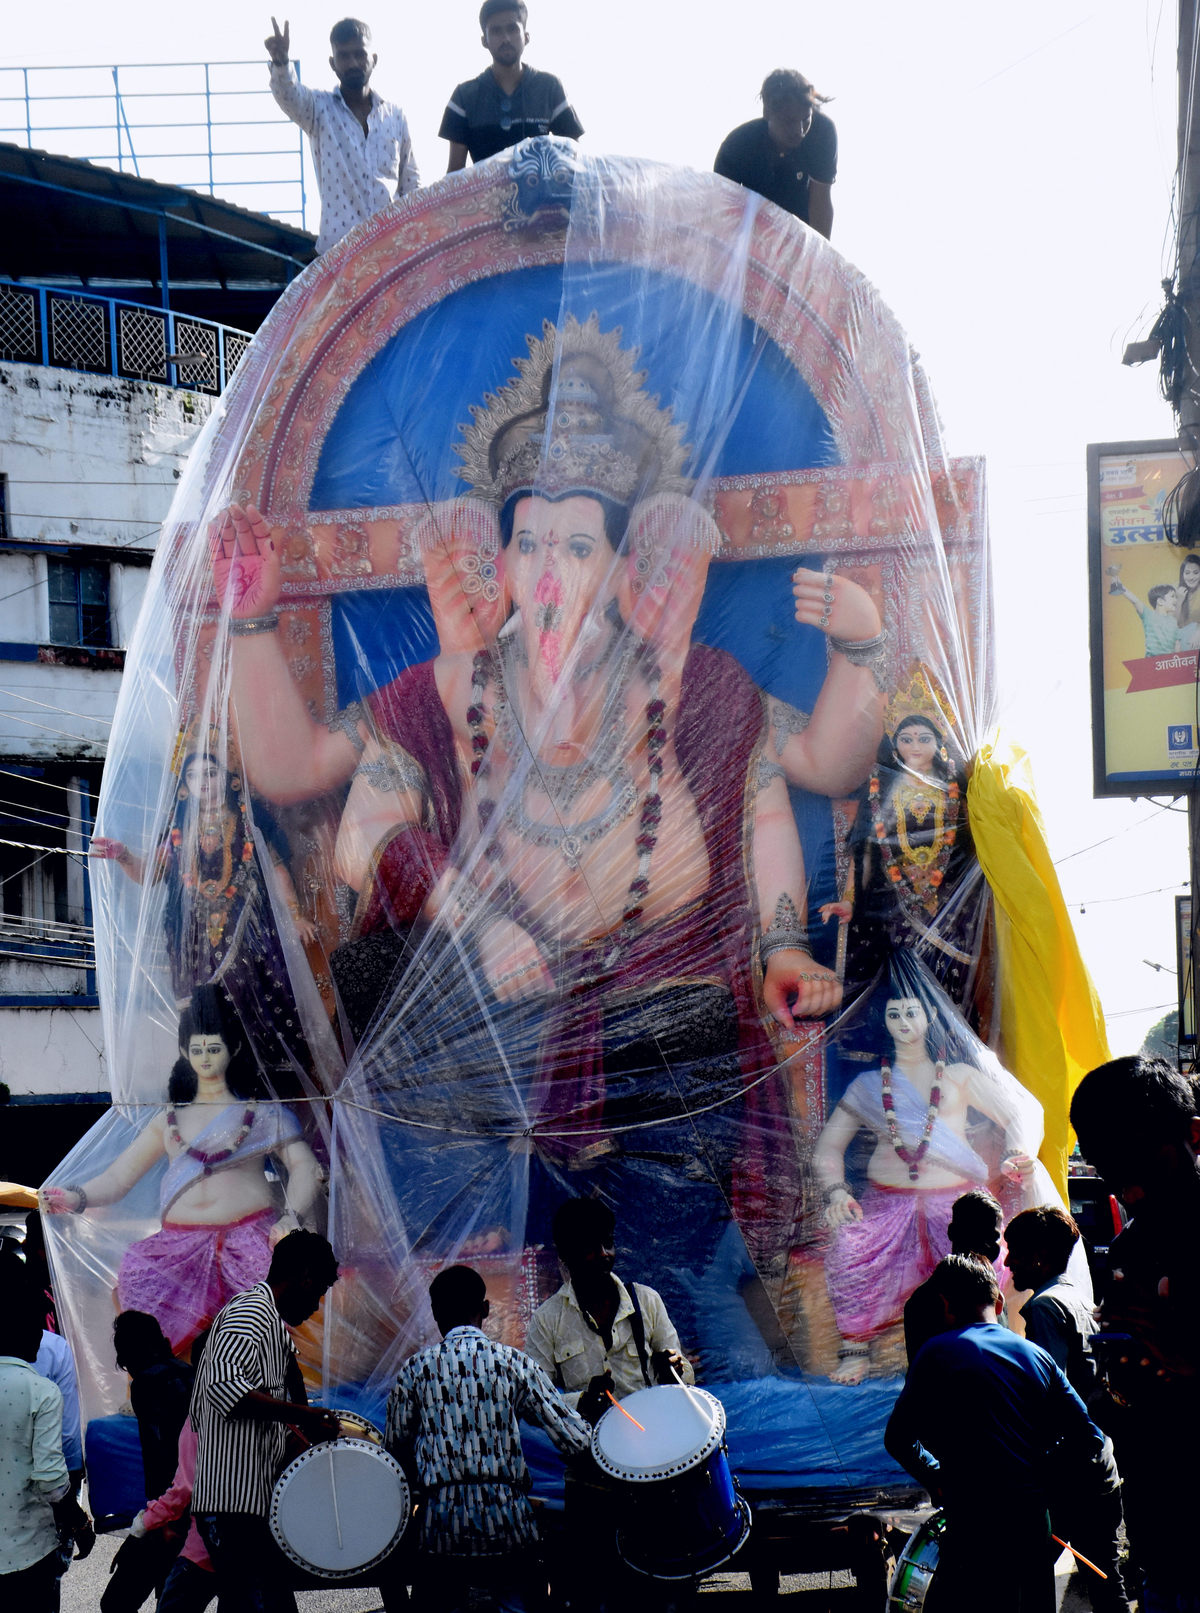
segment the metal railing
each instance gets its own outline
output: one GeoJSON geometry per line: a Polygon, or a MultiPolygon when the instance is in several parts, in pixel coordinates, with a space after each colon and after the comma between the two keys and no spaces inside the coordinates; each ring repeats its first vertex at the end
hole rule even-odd
{"type": "Polygon", "coordinates": [[[0,67],[0,139],[109,165],[123,172],[221,196],[251,209],[295,220],[306,229],[307,196],[303,136],[276,107],[267,84],[268,62],[262,58],[251,62],[140,64],[114,66],[0,67]]]}
{"type": "Polygon", "coordinates": [[[248,333],[193,316],[86,292],[0,280],[0,360],[103,373],[217,395],[221,394],[253,338],[248,333]]]}

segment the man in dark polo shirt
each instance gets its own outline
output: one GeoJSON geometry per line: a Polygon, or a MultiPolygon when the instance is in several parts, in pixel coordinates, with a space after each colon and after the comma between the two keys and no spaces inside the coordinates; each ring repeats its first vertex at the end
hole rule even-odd
{"type": "Polygon", "coordinates": [[[837,172],[837,137],[834,122],[818,109],[825,99],[801,73],[788,69],[776,69],[765,78],[761,92],[764,116],[737,127],[723,141],[714,164],[717,173],[755,191],[807,223],[829,240],[833,221],[832,186],[837,172]]]}
{"type": "Polygon", "coordinates": [[[523,65],[521,56],[528,41],[526,5],[512,0],[485,0],[480,12],[482,44],[492,57],[492,65],[476,78],[458,85],[448,102],[438,134],[451,144],[447,173],[464,169],[468,157],[476,163],[529,137],[552,134],[578,139],[584,131],[558,77],[523,65]]]}

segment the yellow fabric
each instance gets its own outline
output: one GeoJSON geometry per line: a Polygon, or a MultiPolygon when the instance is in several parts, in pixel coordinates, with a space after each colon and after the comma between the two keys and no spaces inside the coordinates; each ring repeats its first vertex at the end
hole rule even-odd
{"type": "Polygon", "coordinates": [[[1110,1057],[1102,1009],[1095,988],[1082,959],[1048,849],[1026,752],[995,735],[975,757],[969,792],[970,823],[979,861],[994,896],[999,959],[1001,1029],[1005,1062],[1023,1085],[1041,1101],[1045,1114],[1045,1136],[1040,1157],[1066,1199],[1066,1162],[1070,1144],[1068,1113],[1071,1095],[1084,1074],[1110,1057]]]}
{"type": "Polygon", "coordinates": [[[23,1185],[5,1181],[0,1183],[0,1207],[13,1208],[29,1211],[38,1208],[37,1190],[23,1185]]]}

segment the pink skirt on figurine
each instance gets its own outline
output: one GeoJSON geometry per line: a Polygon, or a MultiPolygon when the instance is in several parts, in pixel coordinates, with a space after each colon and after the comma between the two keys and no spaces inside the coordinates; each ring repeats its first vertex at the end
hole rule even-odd
{"type": "Polygon", "coordinates": [[[183,1352],[229,1299],[266,1278],[271,1256],[269,1232],[279,1213],[267,1208],[226,1225],[201,1225],[164,1222],[161,1231],[130,1246],[122,1259],[117,1282],[117,1296],[120,1310],[135,1309],[155,1316],[176,1353],[183,1352]]]}
{"type": "Polygon", "coordinates": [[[953,1204],[966,1186],[927,1190],[880,1187],[871,1183],[859,1198],[864,1219],[838,1227],[825,1259],[826,1283],[840,1334],[845,1340],[869,1340],[902,1321],[904,1305],[915,1288],[929,1277],[935,1265],[950,1252],[947,1230],[953,1204]]]}

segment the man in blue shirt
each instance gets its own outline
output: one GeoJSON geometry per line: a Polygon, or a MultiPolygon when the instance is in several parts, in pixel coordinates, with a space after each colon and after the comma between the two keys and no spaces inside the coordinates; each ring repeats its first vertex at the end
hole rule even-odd
{"type": "Polygon", "coordinates": [[[1106,1460],[1104,1437],[1059,1368],[1046,1353],[996,1324],[1000,1293],[993,1270],[970,1257],[950,1256],[936,1268],[950,1331],[932,1339],[917,1353],[886,1429],[887,1450],[946,1509],[947,1527],[935,1582],[938,1607],[975,1613],[1054,1613],[1055,1594],[1048,1508],[1048,1455],[1055,1452],[1054,1472],[1087,1481],[1106,1460]]]}

